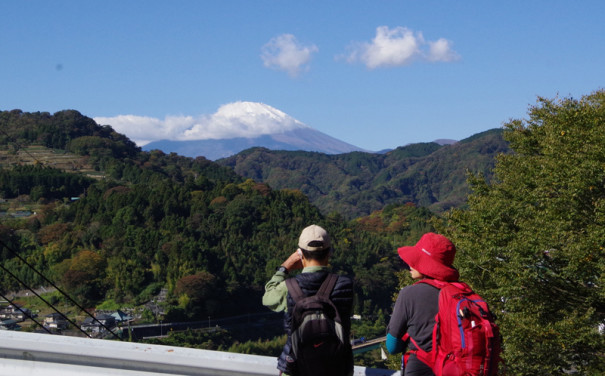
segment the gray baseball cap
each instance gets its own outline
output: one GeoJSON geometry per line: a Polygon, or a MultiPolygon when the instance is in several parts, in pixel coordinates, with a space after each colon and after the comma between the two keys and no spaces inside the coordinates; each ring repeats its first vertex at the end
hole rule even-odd
{"type": "Polygon", "coordinates": [[[330,248],[331,246],[331,242],[330,237],[325,229],[317,225],[311,225],[303,229],[299,238],[298,246],[302,249],[310,252],[319,251],[330,248]]]}

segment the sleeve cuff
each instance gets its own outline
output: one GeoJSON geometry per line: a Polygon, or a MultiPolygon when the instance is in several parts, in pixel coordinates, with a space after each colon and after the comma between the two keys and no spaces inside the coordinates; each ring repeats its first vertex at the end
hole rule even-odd
{"type": "Polygon", "coordinates": [[[400,339],[394,337],[389,333],[387,333],[386,340],[386,346],[387,350],[390,354],[394,354],[402,352],[405,350],[405,343],[400,339]]]}
{"type": "Polygon", "coordinates": [[[280,271],[276,271],[274,274],[274,279],[275,277],[279,277],[283,280],[285,280],[287,277],[287,273],[280,271]]]}

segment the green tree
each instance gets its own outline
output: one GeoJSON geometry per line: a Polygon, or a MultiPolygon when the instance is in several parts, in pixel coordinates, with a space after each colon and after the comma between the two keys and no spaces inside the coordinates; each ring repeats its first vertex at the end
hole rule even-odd
{"type": "Polygon", "coordinates": [[[145,286],[145,271],[137,261],[132,259],[126,259],[121,256],[116,256],[108,260],[107,273],[107,277],[109,281],[113,286],[112,297],[116,298],[119,302],[137,295],[145,286]]]}
{"type": "Polygon", "coordinates": [[[100,298],[104,295],[103,276],[106,262],[103,257],[94,251],[86,250],[80,250],[73,258],[64,260],[58,268],[66,271],[62,274],[62,283],[65,289],[75,295],[87,304],[100,298]]]}
{"type": "Polygon", "coordinates": [[[499,156],[494,172],[495,179],[489,184],[480,176],[469,176],[473,191],[469,198],[468,209],[451,211],[440,229],[453,240],[458,249],[457,263],[463,279],[469,281],[492,305],[499,318],[504,341],[504,357],[510,374],[520,375],[602,374],[605,370],[605,339],[598,329],[605,321],[605,91],[601,90],[578,99],[568,98],[551,100],[539,97],[538,104],[530,109],[528,120],[514,120],[505,125],[505,137],[514,153],[499,156]]]}
{"type": "Polygon", "coordinates": [[[192,317],[196,316],[201,317],[201,314],[215,314],[208,308],[211,308],[211,304],[207,304],[214,298],[215,291],[216,277],[210,273],[205,271],[201,271],[193,275],[189,275],[181,278],[177,281],[175,292],[180,298],[186,298],[181,300],[181,302],[185,303],[183,308],[188,309],[192,317]]]}

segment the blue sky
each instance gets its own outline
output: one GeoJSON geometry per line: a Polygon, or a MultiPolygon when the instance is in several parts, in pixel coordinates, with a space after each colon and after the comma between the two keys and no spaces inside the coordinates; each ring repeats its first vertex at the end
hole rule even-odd
{"type": "Polygon", "coordinates": [[[511,118],[523,118],[537,97],[579,97],[605,87],[605,1],[392,1],[249,1],[59,1],[0,1],[0,110],[55,111],[72,108],[90,117],[105,120],[131,114],[130,123],[112,124],[117,130],[136,140],[143,133],[163,135],[211,117],[224,105],[240,101],[259,102],[274,107],[310,127],[369,151],[444,138],[461,139],[488,129],[499,127],[511,118]],[[154,126],[164,130],[154,133],[154,126]]]}

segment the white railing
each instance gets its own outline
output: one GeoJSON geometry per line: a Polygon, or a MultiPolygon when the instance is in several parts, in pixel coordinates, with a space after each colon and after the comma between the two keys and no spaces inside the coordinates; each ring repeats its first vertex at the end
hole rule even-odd
{"type": "MultiPolygon", "coordinates": [[[[264,375],[277,375],[276,358],[270,357],[157,345],[42,334],[8,331],[0,331],[0,375],[62,376],[105,375],[147,376],[154,375],[202,375],[215,376],[264,375]]],[[[396,371],[359,367],[355,366],[355,376],[388,376],[397,375],[396,371]]]]}

